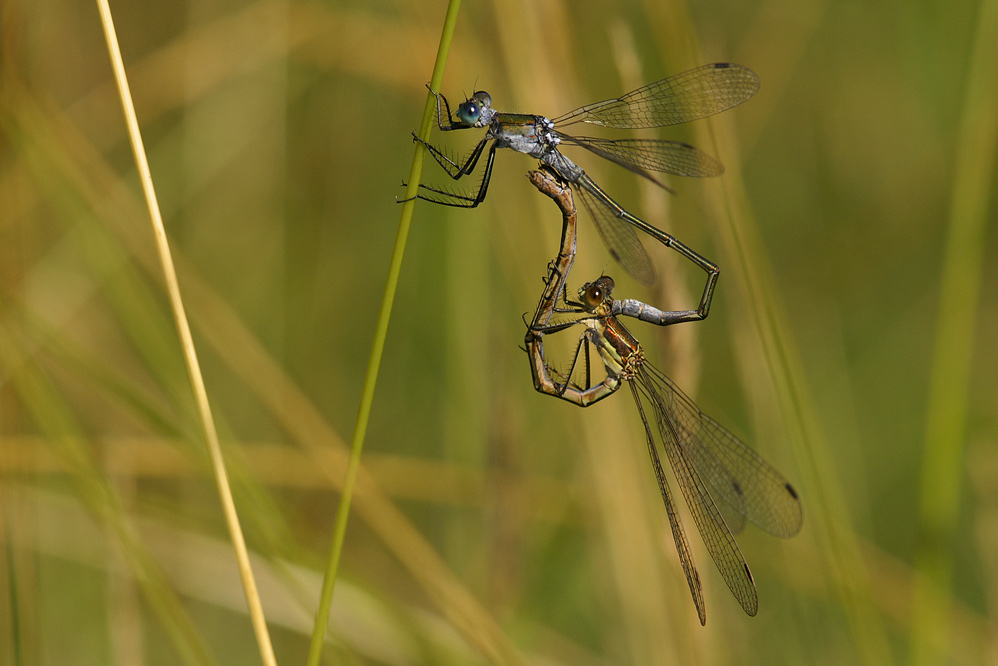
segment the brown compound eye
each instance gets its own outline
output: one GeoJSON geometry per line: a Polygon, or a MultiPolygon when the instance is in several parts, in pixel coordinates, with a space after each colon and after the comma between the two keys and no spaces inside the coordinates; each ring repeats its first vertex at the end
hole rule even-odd
{"type": "Polygon", "coordinates": [[[608,276],[603,276],[592,282],[583,284],[578,293],[583,306],[591,312],[610,301],[614,286],[614,282],[612,278],[608,276]]]}
{"type": "Polygon", "coordinates": [[[588,309],[593,309],[602,303],[604,296],[604,291],[602,286],[598,281],[594,283],[591,283],[585,287],[583,296],[584,302],[588,309]]]}

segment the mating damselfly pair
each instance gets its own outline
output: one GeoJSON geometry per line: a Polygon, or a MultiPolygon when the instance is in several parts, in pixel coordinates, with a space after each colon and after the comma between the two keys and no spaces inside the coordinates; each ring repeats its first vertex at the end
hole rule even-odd
{"type": "Polygon", "coordinates": [[[707,415],[666,376],[645,360],[643,348],[618,319],[625,316],[662,326],[706,319],[719,272],[715,265],[673,237],[626,211],[558,148],[577,145],[661,185],[650,170],[685,176],[715,176],[724,172],[721,163],[687,143],[649,139],[606,139],[566,135],[557,128],[582,122],[614,128],[662,127],[701,119],[740,104],[759,90],[758,77],[745,67],[717,62],[655,82],[618,98],[587,105],[552,120],[540,115],[504,113],[494,110],[490,94],[478,90],[452,114],[446,97],[435,91],[438,127],[444,131],[487,127],[487,133],[462,163],[414,135],[455,181],[472,173],[491,140],[481,184],[474,194],[421,184],[418,198],[443,205],[472,208],[485,201],[497,149],[506,147],[538,159],[546,173],[532,172],[534,186],[557,202],[563,213],[562,246],[550,265],[542,296],[525,338],[535,390],[587,407],[627,385],[634,398],[680,560],[702,625],[706,619],[702,587],[659,452],[662,448],[709,553],[736,599],[748,615],[755,615],[759,606],[754,580],[733,536],[749,520],[775,536],[789,537],[801,530],[802,514],[798,495],[788,481],[739,439],[707,415]],[[645,283],[653,283],[654,271],[634,229],[640,230],[681,254],[708,275],[698,307],[690,310],[663,311],[636,300],[613,300],[614,281],[606,274],[582,286],[577,300],[567,297],[567,281],[576,253],[576,218],[572,192],[584,203],[609,251],[631,275],[645,283]],[[544,347],[545,336],[578,327],[582,330],[569,369],[562,374],[547,362],[544,347]],[[591,382],[590,349],[595,350],[606,374],[602,381],[591,382]],[[586,379],[572,379],[578,368],[586,379]]]}
{"type": "Polygon", "coordinates": [[[801,504],[793,486],[776,470],[737,437],[702,411],[675,383],[645,359],[644,349],[619,319],[625,316],[662,326],[698,319],[697,310],[663,311],[634,299],[620,300],[613,299],[614,280],[605,274],[579,288],[577,301],[567,297],[567,280],[575,255],[575,212],[566,199],[567,190],[547,174],[532,172],[531,178],[537,188],[560,204],[564,214],[561,249],[550,265],[543,292],[524,339],[536,390],[585,407],[606,398],[625,385],[630,389],[644,430],[649,454],[666,510],[674,541],[702,625],[707,621],[701,582],[660,456],[663,449],[709,554],[745,613],[755,615],[759,606],[754,579],[733,535],[741,531],[747,519],[774,536],[789,537],[799,532],[802,524],[801,504]],[[577,327],[583,329],[567,372],[558,372],[547,362],[544,345],[545,336],[577,327]],[[590,379],[590,348],[595,350],[605,370],[604,380],[595,382],[590,379]],[[581,384],[572,379],[579,363],[584,365],[581,384]],[[569,319],[552,322],[557,315],[569,319]]]}

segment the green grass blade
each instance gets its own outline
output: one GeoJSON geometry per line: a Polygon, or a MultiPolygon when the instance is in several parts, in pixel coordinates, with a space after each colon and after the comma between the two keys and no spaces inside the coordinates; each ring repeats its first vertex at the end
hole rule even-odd
{"type": "Polygon", "coordinates": [[[982,265],[995,165],[995,146],[998,139],[998,83],[993,64],[998,61],[998,0],[983,0],[971,58],[959,138],[940,291],[940,299],[925,429],[920,499],[920,537],[918,546],[909,657],[912,664],[941,663],[949,639],[951,606],[949,590],[953,566],[953,543],[959,520],[967,431],[968,397],[973,358],[975,328],[982,277],[982,265]]]}
{"type": "MultiPolygon", "coordinates": [[[[311,666],[317,666],[328,621],[339,563],[348,520],[351,500],[355,484],[381,360],[408,235],[425,153],[423,145],[417,143],[414,155],[396,237],[381,306],[374,336],[351,445],[350,457],[340,503],[338,507],[331,546],[307,662],[311,666]]],[[[445,18],[430,85],[435,91],[440,89],[461,0],[451,0],[445,18]]],[[[435,97],[428,93],[419,135],[423,139],[427,138],[435,118],[435,97]]]]}

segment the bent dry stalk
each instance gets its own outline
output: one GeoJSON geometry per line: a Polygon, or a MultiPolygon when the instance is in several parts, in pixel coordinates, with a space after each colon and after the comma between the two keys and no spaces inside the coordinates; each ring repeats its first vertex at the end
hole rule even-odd
{"type": "Polygon", "coordinates": [[[641,345],[617,318],[625,315],[662,326],[696,319],[696,311],[663,311],[636,300],[613,300],[613,279],[606,275],[580,288],[578,302],[564,297],[575,250],[575,207],[542,188],[535,179],[535,185],[558,202],[564,215],[561,250],[550,266],[543,295],[524,339],[536,389],[585,407],[607,397],[626,384],[631,391],[645,431],[647,447],[666,510],[673,536],[701,624],[707,622],[701,582],[659,453],[662,447],[707,549],[732,593],[747,614],[756,615],[759,599],[752,574],[734,538],[747,519],[774,536],[791,537],[800,531],[802,523],[802,508],[795,488],[776,470],[737,437],[699,409],[693,401],[663,373],[646,361],[641,345]],[[552,368],[545,359],[544,336],[580,324],[584,326],[570,369],[563,375],[552,368]],[[607,376],[595,386],[590,380],[589,347],[596,348],[607,376]],[[571,380],[580,358],[584,359],[586,379],[582,385],[571,380]],[[555,313],[578,314],[583,316],[564,322],[550,323],[555,313]],[[566,307],[556,307],[560,294],[566,307]]]}
{"type": "Polygon", "coordinates": [[[588,176],[586,172],[559,151],[561,145],[582,147],[662,186],[650,172],[657,171],[675,175],[700,177],[721,175],[724,169],[722,163],[691,145],[682,142],[647,139],[612,139],[572,136],[555,129],[582,122],[617,129],[651,128],[685,123],[720,113],[749,99],[759,89],[759,79],[750,69],[730,63],[712,63],[669,77],[616,98],[586,105],[552,120],[539,115],[500,112],[492,108],[492,98],[486,91],[478,91],[460,105],[453,116],[447,99],[436,90],[438,128],[443,131],[488,127],[486,134],[461,164],[434,146],[413,135],[455,181],[474,172],[487,144],[492,141],[478,190],[473,195],[421,184],[417,198],[444,205],[474,209],[485,199],[497,149],[506,148],[533,156],[571,186],[590,214],[610,254],[635,278],[650,285],[655,277],[652,265],[634,230],[639,230],[672,247],[676,239],[628,212],[588,176]],[[440,104],[447,110],[445,123],[440,104]]]}

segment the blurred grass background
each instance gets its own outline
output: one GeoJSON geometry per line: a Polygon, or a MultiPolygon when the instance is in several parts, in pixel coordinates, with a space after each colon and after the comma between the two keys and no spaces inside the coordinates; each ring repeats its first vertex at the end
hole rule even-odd
{"type": "MultiPolygon", "coordinates": [[[[646,188],[627,172],[578,159],[621,202],[718,262],[723,272],[709,320],[670,331],[633,325],[654,361],[796,483],[805,504],[805,531],[786,543],[749,529],[738,538],[759,585],[760,614],[745,618],[694,536],[709,622],[700,629],[676,557],[632,405],[622,396],[584,411],[531,390],[520,314],[533,310],[558,239],[560,214],[524,180],[531,159],[500,152],[489,199],[474,212],[418,205],[397,296],[333,609],[329,664],[894,663],[918,659],[957,664],[998,663],[998,449],[998,377],[993,135],[980,136],[979,164],[966,157],[969,87],[998,78],[998,62],[974,55],[984,14],[977,3],[825,2],[581,3],[501,1],[463,4],[443,88],[452,101],[486,88],[502,109],[554,115],[708,61],[738,61],[759,73],[763,88],[752,101],[714,120],[658,134],[692,141],[722,159],[729,172],[717,181],[672,180],[677,196],[646,188]],[[949,261],[969,267],[970,311],[959,319],[969,374],[949,391],[933,369],[947,245],[959,197],[975,195],[986,224],[949,261]],[[923,464],[928,441],[957,467],[941,492],[957,501],[953,520],[923,525],[923,507],[939,503],[923,464]],[[931,388],[957,397],[955,426],[927,436],[931,388]],[[945,587],[917,595],[915,561],[943,562],[945,587]],[[912,608],[927,599],[942,617],[926,644],[912,608]],[[984,193],[961,195],[969,164],[984,193]]],[[[302,3],[113,3],[112,7],[161,205],[280,663],[304,661],[319,582],[399,210],[393,199],[409,164],[445,5],[425,2],[302,3]]],[[[3,589],[0,636],[4,663],[252,663],[258,660],[163,289],[94,5],[9,0],[0,7],[0,450],[3,589]]],[[[618,295],[678,308],[697,299],[700,275],[649,245],[662,279],[649,291],[625,278],[583,220],[572,288],[606,270],[618,279],[618,295]]],[[[479,138],[456,133],[433,137],[462,155],[479,138]]],[[[428,163],[424,182],[450,183],[428,163]]]]}

